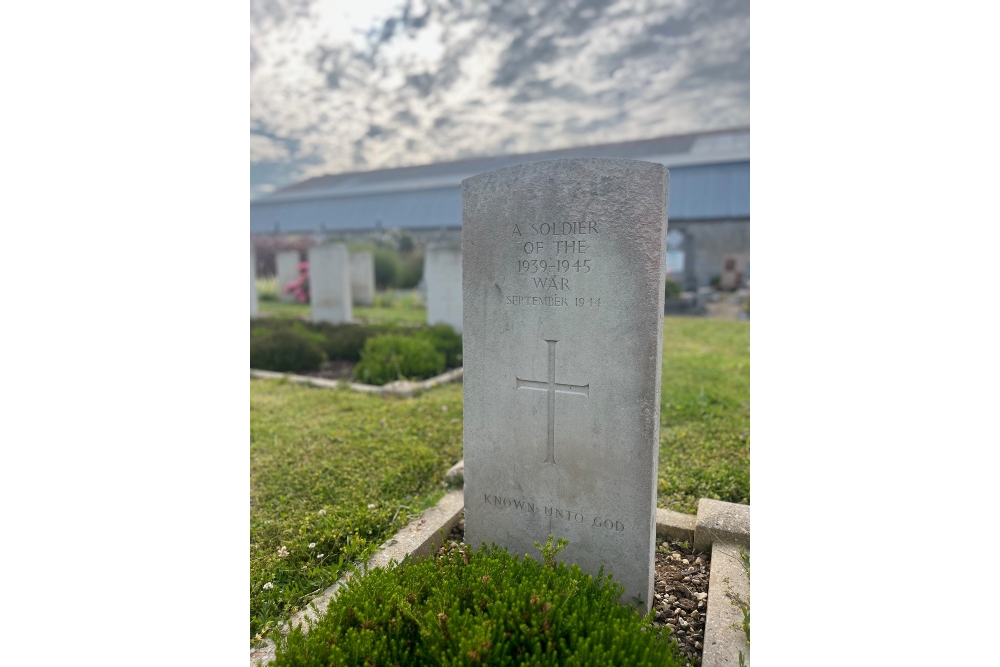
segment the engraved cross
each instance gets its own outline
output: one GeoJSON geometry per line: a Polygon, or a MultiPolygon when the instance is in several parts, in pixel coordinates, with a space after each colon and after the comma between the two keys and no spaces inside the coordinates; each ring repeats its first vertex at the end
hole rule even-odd
{"type": "Polygon", "coordinates": [[[548,401],[547,432],[547,456],[545,463],[555,464],[554,450],[555,436],[555,393],[559,393],[581,395],[589,397],[589,383],[583,386],[555,383],[555,352],[556,340],[546,340],[548,347],[548,381],[535,381],[516,378],[516,389],[522,388],[547,392],[548,401]]]}

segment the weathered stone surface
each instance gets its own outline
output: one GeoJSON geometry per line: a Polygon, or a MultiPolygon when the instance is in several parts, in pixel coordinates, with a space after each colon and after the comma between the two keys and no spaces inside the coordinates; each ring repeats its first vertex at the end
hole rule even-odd
{"type": "Polygon", "coordinates": [[[427,246],[425,254],[424,277],[427,293],[427,320],[430,325],[442,323],[451,325],[460,334],[463,329],[462,249],[453,243],[432,243],[427,246]]]}
{"type": "Polygon", "coordinates": [[[258,297],[256,285],[256,255],[255,248],[251,240],[250,249],[250,275],[251,283],[250,306],[250,317],[257,317],[259,312],[258,297]]]}
{"type": "Polygon", "coordinates": [[[532,163],[483,174],[463,181],[464,422],[466,541],[472,545],[498,543],[514,553],[538,556],[534,543],[551,535],[569,538],[569,546],[559,556],[595,575],[601,566],[626,588],[622,599],[648,611],[652,597],[664,290],[667,174],[662,165],[621,159],[576,159],[532,163]]]}
{"type": "Polygon", "coordinates": [[[293,293],[285,293],[284,288],[290,283],[296,281],[299,277],[300,253],[296,250],[283,251],[276,254],[276,270],[279,294],[280,301],[292,302],[296,299],[293,293]]]}
{"type": "Polygon", "coordinates": [[[740,545],[724,541],[715,541],[712,546],[712,552],[707,611],[705,627],[702,667],[739,667],[739,653],[744,653],[745,664],[749,664],[749,645],[741,626],[743,615],[739,605],[743,603],[749,603],[750,586],[749,577],[740,560],[740,545]]]}
{"type": "Polygon", "coordinates": [[[351,293],[353,305],[372,306],[374,301],[375,287],[375,274],[373,254],[369,251],[360,251],[350,254],[351,293]]]}
{"type": "Polygon", "coordinates": [[[694,541],[694,537],[696,522],[695,516],[660,508],[656,508],[656,532],[658,536],[672,538],[690,543],[694,541]]]}
{"type": "Polygon", "coordinates": [[[714,541],[728,541],[750,548],[750,506],[703,498],[698,501],[697,518],[694,537],[694,548],[698,550],[707,549],[714,541]]]}
{"type": "Polygon", "coordinates": [[[347,247],[343,244],[328,244],[309,248],[308,253],[310,273],[310,299],[313,322],[326,322],[337,324],[352,321],[349,260],[347,247]]]}

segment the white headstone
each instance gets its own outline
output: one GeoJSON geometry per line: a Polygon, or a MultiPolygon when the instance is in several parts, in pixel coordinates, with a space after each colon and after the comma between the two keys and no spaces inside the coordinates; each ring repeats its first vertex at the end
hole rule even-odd
{"type": "Polygon", "coordinates": [[[595,575],[603,565],[626,590],[622,600],[648,611],[653,587],[660,408],[668,173],[662,165],[631,160],[598,158],[546,161],[502,169],[463,180],[464,426],[466,542],[477,548],[482,543],[503,545],[513,553],[540,557],[534,542],[544,542],[550,534],[570,540],[560,557],[595,575]]]}
{"type": "Polygon", "coordinates": [[[337,324],[352,321],[352,309],[350,289],[350,273],[347,247],[342,244],[328,244],[309,248],[308,252],[309,268],[309,290],[313,322],[326,322],[337,324]]]}
{"type": "Polygon", "coordinates": [[[350,254],[351,289],[353,305],[371,306],[374,302],[375,284],[375,271],[373,254],[369,251],[361,251],[350,254]]]}
{"type": "Polygon", "coordinates": [[[431,325],[442,323],[450,325],[460,334],[463,330],[462,252],[461,248],[456,244],[448,243],[432,243],[427,246],[425,254],[424,275],[426,286],[427,322],[431,325]]]}
{"type": "Polygon", "coordinates": [[[295,302],[295,296],[293,292],[286,293],[285,288],[288,284],[297,280],[300,275],[299,264],[300,266],[300,253],[296,250],[290,250],[277,253],[276,258],[276,268],[279,296],[280,301],[295,302]]]}
{"type": "Polygon", "coordinates": [[[250,250],[250,267],[251,289],[250,314],[251,317],[257,317],[259,312],[258,297],[256,283],[256,254],[254,245],[251,239],[250,250]]]}

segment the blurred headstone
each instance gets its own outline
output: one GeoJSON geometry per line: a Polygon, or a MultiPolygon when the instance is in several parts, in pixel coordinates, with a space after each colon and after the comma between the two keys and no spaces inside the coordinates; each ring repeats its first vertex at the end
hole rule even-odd
{"type": "Polygon", "coordinates": [[[353,305],[371,306],[374,302],[375,284],[375,271],[373,254],[369,251],[361,251],[350,254],[351,287],[352,301],[353,305]]]}
{"type": "Polygon", "coordinates": [[[444,323],[452,326],[456,332],[461,333],[463,329],[462,251],[458,244],[446,242],[429,243],[425,251],[424,279],[426,283],[427,321],[430,325],[444,323]]]}
{"type": "Polygon", "coordinates": [[[285,287],[299,278],[300,253],[297,250],[281,251],[276,254],[276,271],[280,301],[295,302],[295,294],[285,292],[285,287]]]}
{"type": "Polygon", "coordinates": [[[309,248],[308,252],[309,270],[309,291],[313,322],[326,322],[338,324],[352,321],[352,306],[351,302],[349,257],[346,244],[328,244],[309,248]]]}
{"type": "Polygon", "coordinates": [[[250,250],[250,267],[251,289],[250,316],[257,317],[259,313],[258,294],[256,284],[256,251],[252,240],[251,239],[250,250]]]}

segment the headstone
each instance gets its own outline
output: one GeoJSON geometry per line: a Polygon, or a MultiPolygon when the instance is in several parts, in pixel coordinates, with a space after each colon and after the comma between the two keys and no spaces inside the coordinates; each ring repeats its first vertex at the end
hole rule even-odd
{"type": "Polygon", "coordinates": [[[369,251],[360,251],[350,254],[351,292],[353,305],[371,306],[374,302],[375,284],[375,271],[373,254],[369,251]]]}
{"type": "Polygon", "coordinates": [[[250,250],[250,267],[251,289],[250,314],[251,317],[257,317],[259,313],[259,309],[258,296],[256,284],[256,255],[255,248],[251,239],[250,250]]]}
{"type": "Polygon", "coordinates": [[[288,284],[298,280],[300,273],[299,269],[300,261],[300,253],[296,250],[277,252],[276,259],[276,269],[280,301],[295,302],[295,295],[290,292],[286,293],[285,288],[288,284]]]}
{"type": "Polygon", "coordinates": [[[603,565],[626,588],[622,600],[648,611],[653,587],[660,408],[668,173],[662,165],[631,160],[598,158],[548,161],[514,166],[463,180],[464,424],[466,542],[474,546],[496,543],[516,554],[540,555],[534,545],[552,535],[570,540],[560,557],[595,575],[603,565]]]}
{"type": "Polygon", "coordinates": [[[720,289],[729,290],[734,290],[742,286],[744,282],[748,277],[749,262],[750,258],[749,254],[730,254],[723,257],[722,271],[720,275],[720,289]]]}
{"type": "Polygon", "coordinates": [[[427,323],[431,325],[443,323],[450,325],[460,334],[463,330],[463,296],[462,249],[458,244],[446,242],[429,243],[425,252],[424,279],[426,283],[427,323]]]}
{"type": "Polygon", "coordinates": [[[310,247],[308,251],[309,269],[309,290],[313,322],[327,322],[335,324],[350,322],[352,317],[349,258],[347,248],[344,244],[329,244],[310,247]]]}

